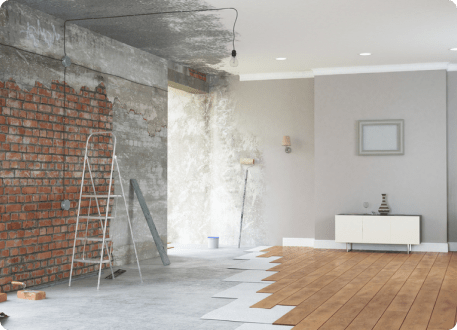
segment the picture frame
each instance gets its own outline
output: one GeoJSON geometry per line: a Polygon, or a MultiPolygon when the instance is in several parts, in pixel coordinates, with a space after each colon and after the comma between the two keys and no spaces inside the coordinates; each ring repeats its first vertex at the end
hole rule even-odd
{"type": "Polygon", "coordinates": [[[404,147],[404,120],[400,119],[394,119],[390,120],[360,120],[357,122],[358,132],[358,156],[371,156],[394,155],[404,155],[405,152],[404,147]]]}

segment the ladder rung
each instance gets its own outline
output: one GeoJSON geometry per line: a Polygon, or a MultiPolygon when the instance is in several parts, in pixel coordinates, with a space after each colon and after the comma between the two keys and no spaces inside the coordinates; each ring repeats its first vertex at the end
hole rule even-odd
{"type": "MultiPolygon", "coordinates": [[[[100,259],[74,259],[73,262],[89,263],[98,264],[100,263],[100,259]]],[[[108,259],[106,259],[101,262],[103,263],[110,263],[110,260],[108,259]]]]}
{"type": "MultiPolygon", "coordinates": [[[[90,238],[80,237],[75,238],[78,240],[95,241],[102,242],[103,240],[103,238],[90,238]]],[[[112,241],[112,238],[105,238],[105,241],[112,241]]]]}
{"type": "MultiPolygon", "coordinates": [[[[108,198],[108,195],[81,195],[81,197],[90,198],[88,197],[96,198],[94,197],[101,198],[108,198]]],[[[110,195],[110,199],[112,196],[113,198],[118,197],[122,197],[122,195],[110,195]]]]}
{"type": "MultiPolygon", "coordinates": [[[[105,219],[105,216],[88,216],[80,215],[79,218],[95,219],[103,219],[101,220],[105,219]]],[[[114,217],[106,217],[109,219],[114,219],[114,217]]]]}

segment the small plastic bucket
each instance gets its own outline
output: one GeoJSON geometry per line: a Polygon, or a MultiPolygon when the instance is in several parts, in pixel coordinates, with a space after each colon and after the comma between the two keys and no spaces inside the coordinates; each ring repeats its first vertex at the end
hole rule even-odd
{"type": "Polygon", "coordinates": [[[219,246],[219,237],[208,237],[208,248],[211,249],[217,249],[219,246]]]}

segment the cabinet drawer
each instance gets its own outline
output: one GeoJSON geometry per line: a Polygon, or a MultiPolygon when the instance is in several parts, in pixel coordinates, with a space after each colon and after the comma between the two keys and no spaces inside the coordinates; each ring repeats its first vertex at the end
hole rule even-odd
{"type": "Polygon", "coordinates": [[[372,216],[368,217],[363,217],[363,243],[372,243],[387,244],[391,243],[391,239],[390,217],[384,216],[386,217],[380,216],[372,216]]]}
{"type": "Polygon", "coordinates": [[[391,244],[420,244],[420,217],[407,217],[403,216],[399,217],[392,216],[390,217],[391,223],[391,244]]]}
{"type": "Polygon", "coordinates": [[[353,243],[362,243],[363,234],[362,229],[362,225],[363,221],[361,216],[343,216],[337,215],[339,216],[335,216],[335,242],[346,243],[348,242],[353,243]]]}

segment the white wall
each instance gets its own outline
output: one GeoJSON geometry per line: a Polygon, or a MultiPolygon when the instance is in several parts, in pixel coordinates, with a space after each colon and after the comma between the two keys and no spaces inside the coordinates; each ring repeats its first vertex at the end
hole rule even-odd
{"type": "Polygon", "coordinates": [[[245,213],[242,246],[282,244],[282,237],[314,237],[314,198],[313,83],[312,79],[239,82],[235,81],[213,88],[208,96],[191,95],[171,89],[169,94],[169,195],[168,232],[170,240],[177,244],[205,244],[207,235],[219,235],[222,245],[237,245],[245,172],[246,167],[239,164],[239,158],[255,158],[256,165],[250,169],[246,196],[245,213]],[[292,153],[286,154],[281,144],[283,135],[290,135],[292,142],[292,153]]]}
{"type": "Polygon", "coordinates": [[[381,201],[381,193],[386,193],[391,212],[397,214],[422,214],[422,242],[447,242],[447,180],[446,131],[446,71],[434,71],[364,74],[325,76],[315,77],[315,161],[316,239],[325,240],[334,239],[334,215],[340,213],[364,212],[363,202],[370,202],[369,212],[377,209],[381,201]],[[365,119],[405,119],[405,156],[358,156],[356,152],[356,121],[365,119]]]}

